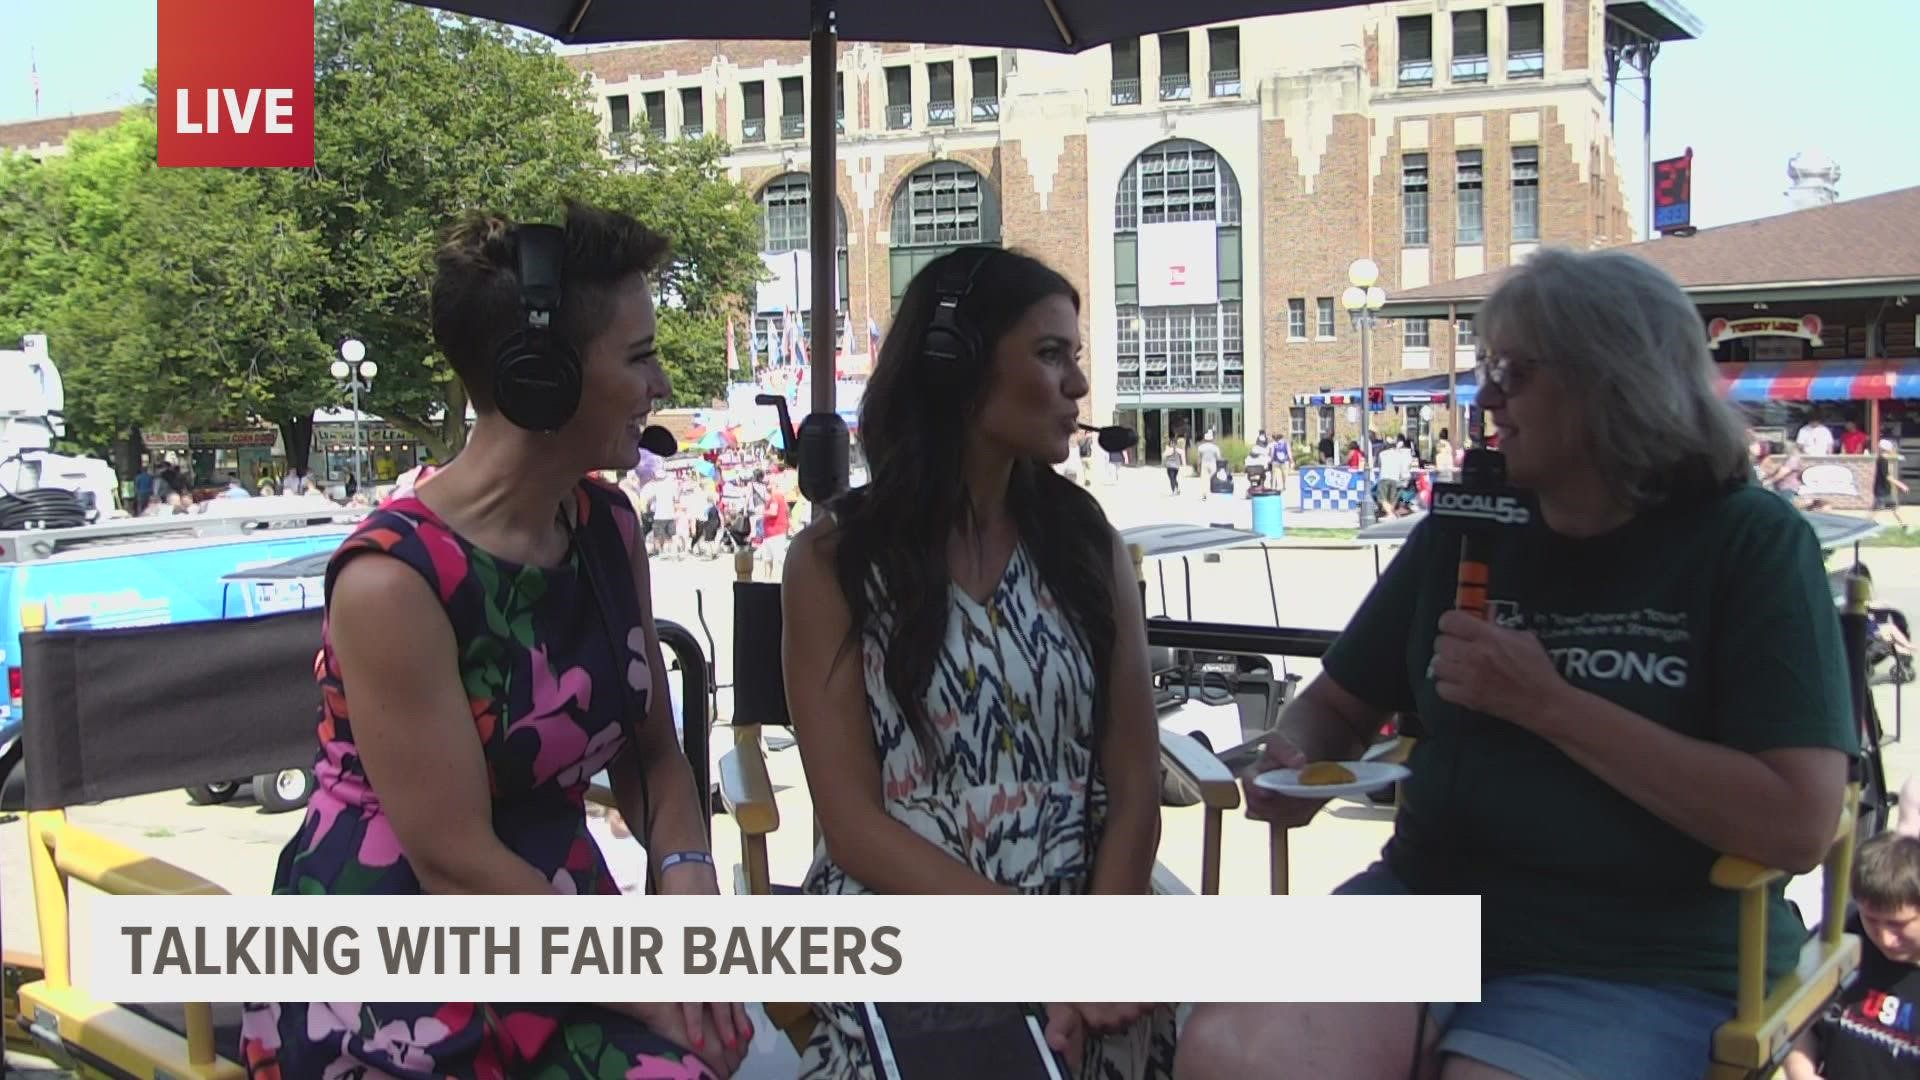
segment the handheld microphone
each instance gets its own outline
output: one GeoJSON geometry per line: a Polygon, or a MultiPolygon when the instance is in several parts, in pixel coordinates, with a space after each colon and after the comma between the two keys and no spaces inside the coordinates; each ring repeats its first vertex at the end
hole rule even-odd
{"type": "Polygon", "coordinates": [[[1138,441],[1138,435],[1134,430],[1120,425],[1097,427],[1085,424],[1078,424],[1080,430],[1097,433],[1098,442],[1102,450],[1110,453],[1123,452],[1134,447],[1138,441]]]}
{"type": "Polygon", "coordinates": [[[670,458],[679,451],[678,439],[665,427],[657,425],[650,425],[643,430],[639,442],[640,448],[662,458],[670,458]]]}
{"type": "Polygon", "coordinates": [[[1435,484],[1433,491],[1432,514],[1461,535],[1461,553],[1456,584],[1455,609],[1468,611],[1483,619],[1488,615],[1489,564],[1496,531],[1502,527],[1528,524],[1533,518],[1524,493],[1507,487],[1504,455],[1492,449],[1478,448],[1466,453],[1460,483],[1435,484]]]}

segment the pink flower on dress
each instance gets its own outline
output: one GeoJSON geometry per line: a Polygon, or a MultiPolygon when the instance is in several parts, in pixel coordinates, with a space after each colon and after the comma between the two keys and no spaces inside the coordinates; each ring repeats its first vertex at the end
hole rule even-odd
{"type": "Polygon", "coordinates": [[[577,763],[585,756],[588,746],[588,735],[570,714],[569,707],[576,705],[583,710],[591,706],[591,678],[583,667],[575,667],[557,676],[543,647],[535,646],[530,651],[530,663],[533,682],[531,697],[532,715],[513,724],[514,729],[531,726],[539,741],[533,771],[535,783],[541,783],[577,763]]]}
{"type": "Polygon", "coordinates": [[[690,1056],[679,1061],[671,1061],[660,1057],[644,1056],[625,1073],[625,1080],[712,1080],[714,1074],[698,1059],[690,1056]]]}
{"type": "Polygon", "coordinates": [[[337,1034],[352,1034],[358,1031],[361,1003],[310,1003],[306,1015],[308,1041],[319,1042],[337,1034]]]}
{"type": "Polygon", "coordinates": [[[365,817],[365,828],[356,857],[361,865],[372,868],[381,868],[393,866],[400,860],[402,853],[401,847],[390,821],[383,811],[374,810],[365,817]]]}
{"type": "Polygon", "coordinates": [[[263,1005],[250,1006],[242,1012],[242,1035],[244,1039],[257,1043],[267,1051],[277,1051],[282,1045],[278,1026],[282,1012],[282,1004],[276,1002],[263,1005]]]}
{"type": "Polygon", "coordinates": [[[416,529],[416,534],[429,554],[443,603],[450,600],[468,572],[468,559],[453,534],[445,528],[429,526],[416,529]]]}
{"type": "Polygon", "coordinates": [[[557,782],[564,787],[570,787],[585,782],[605,768],[608,763],[616,757],[623,743],[626,728],[618,722],[609,724],[597,731],[589,738],[577,763],[562,770],[557,777],[557,782]]]}
{"type": "Polygon", "coordinates": [[[644,630],[638,626],[630,630],[627,639],[627,645],[630,655],[627,676],[630,687],[636,690],[651,690],[650,670],[644,630]]]}
{"type": "Polygon", "coordinates": [[[368,1050],[385,1054],[400,1070],[418,1072],[431,1072],[435,1063],[432,1055],[424,1048],[444,1041],[451,1033],[447,1025],[435,1017],[427,1016],[418,1019],[410,1024],[403,1020],[392,1021],[382,1026],[365,1044],[368,1050]]]}

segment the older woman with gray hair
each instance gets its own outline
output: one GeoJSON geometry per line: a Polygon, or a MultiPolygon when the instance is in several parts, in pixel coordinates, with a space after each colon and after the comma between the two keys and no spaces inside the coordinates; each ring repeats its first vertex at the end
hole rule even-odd
{"type": "MultiPolygon", "coordinates": [[[[1842,804],[1849,755],[1857,750],[1841,642],[1816,537],[1795,509],[1754,483],[1741,423],[1718,394],[1699,314],[1668,275],[1629,254],[1543,250],[1516,269],[1479,312],[1479,401],[1497,429],[1512,485],[1529,489],[1539,513],[1493,540],[1487,619],[1452,610],[1460,545],[1430,518],[1419,526],[1325,658],[1323,673],[1290,704],[1255,770],[1354,759],[1391,713],[1417,713],[1423,726],[1391,840],[1377,862],[1341,887],[1341,893],[1479,894],[1483,899],[1483,988],[1480,1002],[1430,1005],[1200,1005],[1183,1035],[1177,1076],[1573,1080],[1698,1080],[1708,1063],[1712,1031],[1734,1012],[1738,898],[1709,884],[1708,869],[1720,852],[1803,873],[1821,862],[1842,804]]],[[[1770,899],[1770,971],[1789,970],[1806,932],[1777,887],[1770,899]]],[[[1324,802],[1289,799],[1248,783],[1251,816],[1292,826],[1307,824],[1324,802]]],[[[1381,927],[1408,942],[1408,962],[1418,963],[1421,926],[1381,927]]],[[[1273,957],[1285,963],[1285,929],[1273,957]]]]}

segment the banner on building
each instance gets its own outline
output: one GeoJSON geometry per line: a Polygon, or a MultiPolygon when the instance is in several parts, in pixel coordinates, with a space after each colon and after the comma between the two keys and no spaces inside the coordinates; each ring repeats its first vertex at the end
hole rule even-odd
{"type": "Polygon", "coordinates": [[[1139,302],[1142,307],[1213,304],[1218,302],[1217,227],[1213,220],[1146,224],[1139,226],[1138,257],[1139,302]]]}
{"type": "Polygon", "coordinates": [[[757,312],[810,311],[811,293],[811,255],[802,249],[775,254],[762,253],[761,257],[770,277],[759,283],[757,290],[757,312]]]}

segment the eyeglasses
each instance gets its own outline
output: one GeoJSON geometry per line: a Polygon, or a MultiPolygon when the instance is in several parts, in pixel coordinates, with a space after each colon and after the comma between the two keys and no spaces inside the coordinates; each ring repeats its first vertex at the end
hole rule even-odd
{"type": "Polygon", "coordinates": [[[1513,396],[1521,391],[1534,370],[1535,364],[1503,355],[1489,357],[1482,354],[1475,368],[1476,383],[1482,387],[1492,386],[1504,396],[1513,396]]]}

